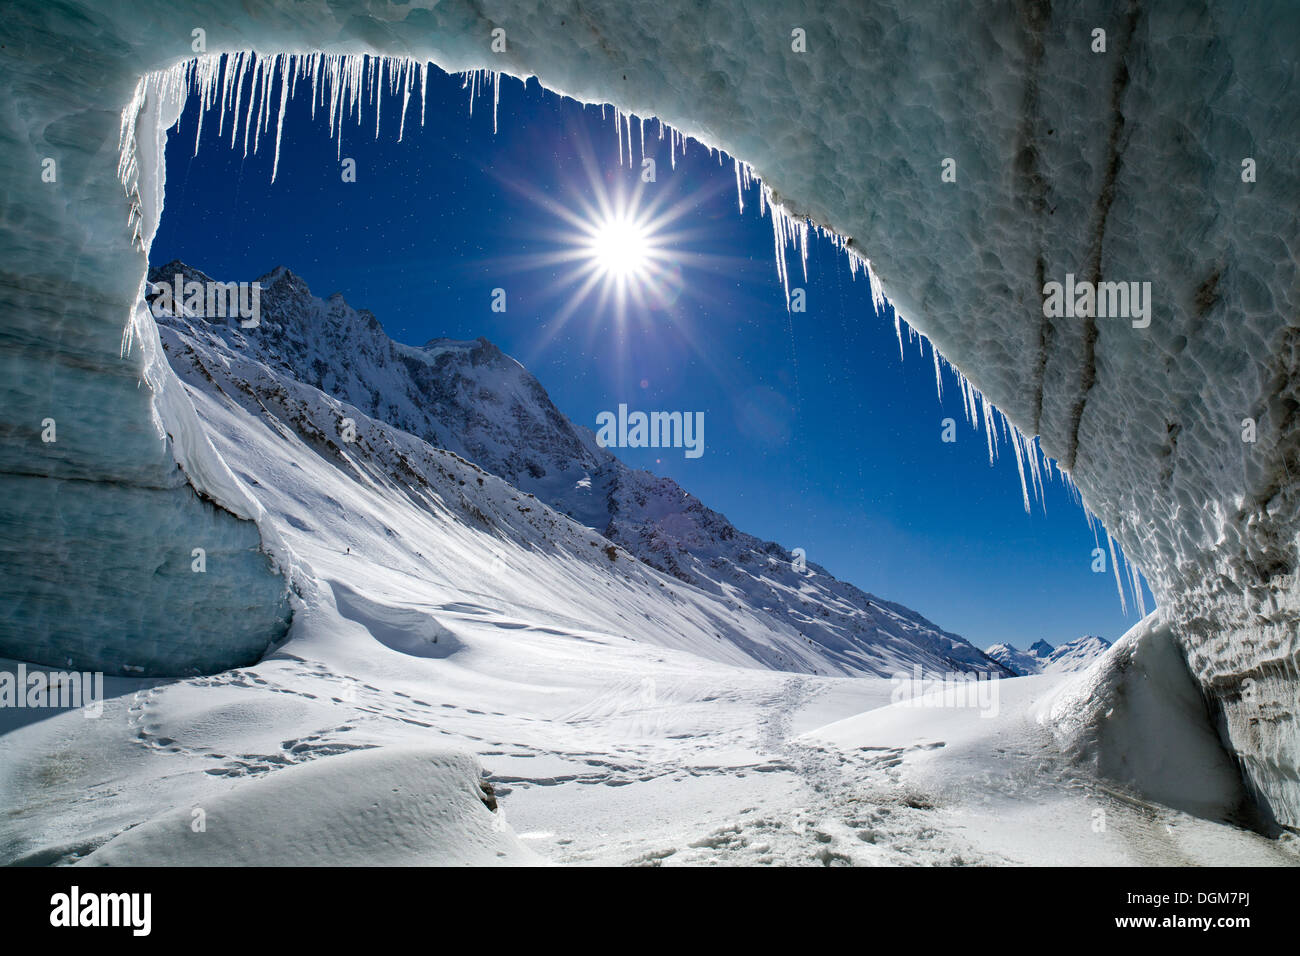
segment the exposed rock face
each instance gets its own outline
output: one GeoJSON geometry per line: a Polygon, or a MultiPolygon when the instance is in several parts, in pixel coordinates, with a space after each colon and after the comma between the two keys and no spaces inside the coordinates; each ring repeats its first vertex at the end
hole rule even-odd
{"type": "MultiPolygon", "coordinates": [[[[0,74],[10,108],[0,129],[0,173],[31,190],[12,193],[0,225],[5,420],[3,525],[16,531],[5,553],[5,648],[23,642],[30,621],[50,620],[60,590],[103,577],[99,592],[140,593],[145,569],[107,567],[104,556],[137,540],[85,538],[93,517],[105,508],[146,513],[150,493],[186,500],[169,457],[181,462],[192,485],[248,518],[207,449],[185,445],[143,317],[135,348],[121,358],[117,342],[141,291],[145,257],[123,225],[132,202],[146,247],[161,203],[159,127],[177,108],[155,95],[129,115],[140,188],[124,200],[117,176],[118,118],[142,75],[191,58],[190,23],[208,22],[208,51],[378,53],[535,76],[551,88],[660,118],[749,162],[789,208],[835,230],[870,260],[900,312],[1071,474],[1089,505],[1146,573],[1171,629],[1258,798],[1285,824],[1300,825],[1298,510],[1294,463],[1300,460],[1300,324],[1298,312],[1300,86],[1294,79],[1300,8],[1285,2],[1100,3],[912,4],[875,0],[798,5],[623,3],[610,0],[481,0],[424,5],[316,1],[290,5],[206,4],[192,16],[162,0],[117,5],[13,3],[0,74]],[[1042,286],[1070,275],[1084,281],[1151,282],[1150,326],[1135,327],[1129,318],[1045,318],[1042,286]],[[34,429],[46,416],[73,422],[88,415],[75,462],[51,462],[34,429]],[[50,591],[17,613],[24,564],[45,548],[50,591]],[[93,476],[80,494],[63,496],[69,467],[93,476]],[[38,182],[43,157],[60,169],[58,187],[38,182]],[[490,52],[491,29],[507,30],[507,52],[490,52]],[[48,522],[27,524],[33,501],[50,510],[48,522]],[[791,29],[806,30],[806,53],[791,49],[791,29]],[[955,159],[956,183],[941,181],[943,159],[955,159]],[[1106,30],[1105,52],[1094,52],[1093,30],[1106,30]],[[1255,164],[1257,181],[1243,181],[1243,160],[1255,164]]],[[[248,553],[229,583],[263,576],[267,602],[283,582],[251,569],[260,556],[248,553]]],[[[49,645],[87,640],[97,622],[64,621],[49,645]]],[[[157,536],[158,549],[188,552],[195,534],[182,530],[157,536]]],[[[162,645],[180,639],[183,623],[156,633],[162,645]]],[[[184,522],[197,528],[206,512],[196,504],[184,522]]],[[[115,621],[130,612],[130,601],[105,610],[115,621]]]]}

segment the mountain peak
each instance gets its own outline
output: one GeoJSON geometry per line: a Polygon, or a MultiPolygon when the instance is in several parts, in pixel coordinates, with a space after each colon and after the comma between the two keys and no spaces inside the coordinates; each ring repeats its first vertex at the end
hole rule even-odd
{"type": "Polygon", "coordinates": [[[151,282],[172,282],[177,274],[182,276],[185,281],[193,281],[206,282],[211,281],[210,277],[198,269],[178,259],[173,259],[167,263],[149,270],[148,277],[151,282]]]}
{"type": "Polygon", "coordinates": [[[266,289],[282,281],[286,281],[299,286],[306,288],[306,282],[287,267],[282,265],[277,265],[272,270],[261,276],[256,280],[266,289]]]}

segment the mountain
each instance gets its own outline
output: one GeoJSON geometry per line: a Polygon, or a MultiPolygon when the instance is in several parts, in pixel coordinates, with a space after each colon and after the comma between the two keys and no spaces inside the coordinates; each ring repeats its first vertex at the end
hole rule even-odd
{"type": "Polygon", "coordinates": [[[1040,639],[1026,651],[1021,651],[1006,643],[994,644],[984,652],[1020,677],[1035,674],[1069,672],[1083,670],[1104,654],[1111,646],[1111,642],[1097,636],[1086,635],[1055,647],[1040,639]]]}
{"type": "MultiPolygon", "coordinates": [[[[519,363],[484,338],[468,342],[436,338],[420,348],[392,341],[372,312],[352,308],[339,294],[317,299],[301,278],[282,266],[261,277],[260,326],[244,330],[237,320],[164,315],[157,319],[164,346],[175,370],[192,386],[245,394],[266,406],[308,387],[419,440],[491,475],[599,536],[612,565],[619,551],[709,597],[724,616],[756,616],[771,634],[759,640],[739,626],[729,638],[767,666],[824,673],[889,675],[918,665],[928,672],[979,671],[1006,675],[1008,670],[956,634],[945,631],[915,612],[836,579],[815,563],[797,569],[787,548],[743,533],[672,480],[630,468],[597,443],[591,430],[574,425],[554,406],[542,385],[519,363]]],[[[320,419],[321,403],[303,396],[287,419],[291,427],[333,444],[338,422],[320,419]]],[[[151,281],[170,284],[178,273],[187,281],[210,282],[209,276],[175,260],[149,273],[151,281]]],[[[409,490],[411,463],[390,455],[372,463],[409,490]]],[[[486,507],[477,501],[482,481],[456,486],[468,514],[486,507]]],[[[422,480],[437,482],[441,476],[416,469],[422,480]]]]}
{"type": "Polygon", "coordinates": [[[1024,676],[1040,673],[1042,669],[1042,658],[1029,651],[1021,651],[1009,644],[999,643],[989,647],[984,651],[990,658],[999,662],[1016,676],[1024,676]]]}

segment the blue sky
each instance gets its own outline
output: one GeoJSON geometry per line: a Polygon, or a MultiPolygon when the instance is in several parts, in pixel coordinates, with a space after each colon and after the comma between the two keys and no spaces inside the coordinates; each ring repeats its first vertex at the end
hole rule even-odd
{"type": "Polygon", "coordinates": [[[576,242],[580,234],[552,205],[579,210],[602,194],[633,195],[641,165],[620,164],[613,116],[504,77],[495,134],[490,90],[471,110],[463,81],[430,68],[425,125],[413,98],[402,142],[397,142],[400,95],[386,97],[377,141],[373,113],[343,126],[342,156],[356,161],[356,182],[345,182],[323,110],[311,119],[306,84],[289,103],[276,182],[270,182],[275,133],[248,157],[215,134],[215,114],[206,118],[199,154],[194,156],[196,97],[168,141],[166,205],[150,256],[155,265],[179,258],[221,280],[252,280],[277,265],[289,266],[322,298],[339,290],[354,307],[371,309],[393,339],[419,345],[434,337],[488,338],[527,365],[570,419],[594,429],[597,414],[626,402],[631,409],[704,412],[705,454],[690,460],[678,449],[617,449],[627,463],[671,477],[746,532],[806,550],[809,560],[885,599],[901,602],[983,647],[998,641],[1058,643],[1089,632],[1114,640],[1137,619],[1122,614],[1112,572],[1092,573],[1093,533],[1071,495],[1059,482],[1047,485],[1045,505],[1025,514],[1015,460],[1009,451],[990,467],[984,436],[966,422],[952,375],[938,400],[931,357],[908,343],[901,361],[891,317],[876,315],[864,275],[851,279],[846,257],[820,238],[811,244],[807,281],[790,251],[791,284],[806,289],[807,312],[790,315],[774,265],[772,228],[751,188],[739,213],[733,163],[693,143],[671,168],[668,143],[649,122],[646,154],[656,159],[656,182],[643,185],[642,203],[676,213],[655,240],[672,277],[658,283],[651,307],[619,309],[593,295],[571,309],[581,281],[571,264],[536,265],[576,242]],[[941,421],[957,420],[957,442],[941,442],[941,421]],[[491,309],[494,288],[507,290],[506,312],[491,309]]]}

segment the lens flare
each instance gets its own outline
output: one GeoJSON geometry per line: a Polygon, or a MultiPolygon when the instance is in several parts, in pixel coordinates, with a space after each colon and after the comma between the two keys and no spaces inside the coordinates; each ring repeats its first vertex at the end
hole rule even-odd
{"type": "Polygon", "coordinates": [[[618,279],[627,279],[645,277],[651,262],[651,245],[644,226],[630,217],[610,217],[596,225],[588,246],[589,251],[596,266],[607,276],[618,279]]]}

